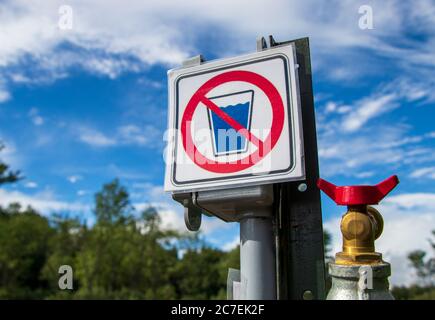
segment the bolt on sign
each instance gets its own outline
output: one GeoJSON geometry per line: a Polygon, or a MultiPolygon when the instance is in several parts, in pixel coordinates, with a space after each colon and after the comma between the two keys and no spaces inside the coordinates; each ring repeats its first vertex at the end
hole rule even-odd
{"type": "Polygon", "coordinates": [[[168,71],[169,103],[168,145],[165,153],[166,161],[165,191],[184,192],[263,184],[293,180],[301,180],[305,178],[303,155],[303,141],[297,68],[294,45],[288,45],[233,58],[218,60],[187,68],[172,69],[168,71]]]}

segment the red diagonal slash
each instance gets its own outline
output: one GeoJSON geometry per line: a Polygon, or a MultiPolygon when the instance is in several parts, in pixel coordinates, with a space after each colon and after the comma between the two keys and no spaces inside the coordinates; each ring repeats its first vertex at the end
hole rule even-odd
{"type": "Polygon", "coordinates": [[[253,134],[246,128],[230,116],[209,99],[204,96],[201,100],[202,104],[203,103],[213,112],[217,115],[224,121],[242,135],[248,140],[255,145],[261,150],[263,150],[263,141],[258,138],[253,134]]]}

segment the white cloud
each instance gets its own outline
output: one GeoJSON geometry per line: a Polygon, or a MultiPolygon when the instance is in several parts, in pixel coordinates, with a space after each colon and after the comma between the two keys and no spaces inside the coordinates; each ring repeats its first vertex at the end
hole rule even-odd
{"type": "Polygon", "coordinates": [[[435,167],[422,167],[424,168],[420,168],[413,171],[410,175],[411,178],[422,178],[435,179],[435,167]]]}
{"type": "Polygon", "coordinates": [[[89,211],[90,207],[84,204],[76,202],[67,202],[58,200],[49,192],[43,192],[32,195],[25,194],[21,192],[17,191],[11,191],[0,189],[0,205],[5,206],[14,203],[20,203],[23,207],[30,206],[43,214],[47,215],[56,212],[63,211],[80,212],[84,212],[89,211]]]}
{"type": "MultiPolygon", "coordinates": [[[[162,0],[156,1],[132,0],[125,7],[113,0],[99,0],[91,1],[77,0],[70,4],[73,10],[73,30],[62,30],[58,29],[59,7],[65,3],[59,0],[29,2],[24,0],[4,1],[0,17],[2,23],[0,27],[0,66],[10,66],[31,59],[33,64],[41,68],[64,70],[71,66],[78,66],[113,78],[124,70],[131,70],[158,63],[169,65],[179,64],[185,57],[198,53],[196,47],[202,38],[221,38],[228,43],[218,50],[223,55],[228,55],[241,51],[246,51],[255,46],[254,39],[259,35],[273,34],[282,39],[310,36],[318,66],[327,66],[328,73],[344,74],[348,77],[354,77],[358,72],[348,71],[358,69],[363,73],[377,68],[361,60],[361,48],[367,49],[370,55],[392,58],[404,67],[415,65],[434,66],[434,22],[429,13],[435,10],[431,1],[422,1],[417,5],[405,4],[401,1],[372,2],[376,28],[372,30],[362,30],[358,29],[359,3],[338,1],[329,1],[322,4],[315,0],[297,1],[277,0],[272,4],[265,0],[253,1],[240,1],[224,0],[217,2],[209,2],[193,0],[179,1],[162,0]],[[414,27],[426,36],[424,40],[416,41],[407,40],[406,46],[394,40],[397,36],[414,27]],[[342,65],[331,68],[331,61],[335,61],[339,51],[342,65]],[[354,64],[357,57],[360,64],[354,64]],[[264,14],[266,7],[269,14],[264,14]]],[[[21,79],[29,78],[26,74],[21,79]]]]}
{"type": "Polygon", "coordinates": [[[32,121],[33,121],[33,123],[37,126],[39,126],[43,124],[44,123],[44,119],[40,116],[35,116],[32,121]]]}
{"type": "MultiPolygon", "coordinates": [[[[162,221],[162,227],[165,229],[174,229],[183,232],[187,232],[186,224],[184,222],[184,210],[183,206],[168,196],[167,201],[165,202],[157,202],[150,198],[148,202],[133,203],[134,207],[139,211],[145,209],[150,205],[156,208],[162,221]]],[[[201,228],[200,229],[201,233],[207,236],[220,229],[226,229],[228,226],[228,224],[216,218],[210,218],[203,215],[202,218],[201,228]]]]}
{"type": "MultiPolygon", "coordinates": [[[[163,228],[170,228],[178,230],[182,232],[187,232],[188,230],[185,224],[184,219],[184,209],[182,205],[172,199],[172,203],[152,202],[139,204],[137,203],[133,205],[138,209],[142,209],[145,208],[149,205],[151,205],[157,209],[161,218],[163,228]]],[[[230,226],[225,222],[215,217],[208,217],[203,214],[200,230],[201,233],[207,236],[209,236],[218,230],[225,230],[230,226]]]]}
{"type": "Polygon", "coordinates": [[[38,186],[38,184],[37,183],[32,181],[29,181],[25,183],[25,187],[27,188],[34,189],[32,188],[37,188],[38,186]]]}
{"type": "Polygon", "coordinates": [[[160,89],[164,88],[164,86],[161,81],[158,81],[146,78],[143,77],[138,80],[138,83],[143,85],[146,87],[150,87],[156,89],[160,89]]]}
{"type": "Polygon", "coordinates": [[[165,6],[155,3],[157,9],[151,4],[144,3],[140,1],[133,1],[127,6],[121,6],[114,1],[96,1],[92,3],[85,1],[76,1],[71,5],[73,9],[73,29],[68,31],[58,29],[59,14],[57,9],[64,3],[55,0],[33,3],[18,0],[4,3],[0,15],[2,22],[0,29],[0,41],[3,45],[0,49],[0,65],[4,66],[14,64],[26,57],[34,58],[39,62],[49,62],[52,66],[56,65],[61,68],[76,64],[81,65],[88,69],[113,77],[118,73],[119,69],[129,69],[132,64],[118,54],[136,57],[147,64],[160,63],[179,63],[185,56],[185,49],[181,48],[182,41],[177,41],[178,35],[181,39],[181,31],[174,27],[175,22],[170,20],[163,15],[165,6]],[[87,59],[81,59],[71,51],[59,48],[64,42],[88,52],[95,51],[94,55],[89,55],[87,59]],[[125,19],[130,23],[119,23],[125,19]],[[162,14],[155,16],[155,10],[162,14]],[[159,21],[159,17],[160,17],[167,21],[159,21]],[[60,53],[55,56],[54,51],[60,53]]]}
{"type": "Polygon", "coordinates": [[[180,204],[179,208],[175,202],[170,203],[170,198],[168,202],[153,201],[155,200],[151,198],[146,202],[140,202],[132,203],[137,210],[141,211],[149,207],[149,206],[153,206],[158,212],[161,219],[162,224],[162,228],[167,229],[174,229],[183,232],[187,231],[184,222],[183,209],[180,204]]]}
{"type": "MultiPolygon", "coordinates": [[[[418,212],[423,209],[427,210],[432,212],[435,218],[435,193],[408,193],[404,194],[392,196],[387,197],[383,202],[384,204],[388,204],[395,207],[398,207],[398,209],[414,210],[418,212]]],[[[409,212],[412,213],[412,211],[409,212]]]]}
{"type": "MultiPolygon", "coordinates": [[[[132,197],[134,199],[147,199],[147,202],[134,202],[133,204],[136,209],[140,211],[151,205],[157,209],[162,220],[162,224],[164,228],[174,228],[185,233],[187,230],[184,220],[184,207],[176,201],[172,199],[171,195],[163,191],[163,186],[158,185],[154,185],[150,183],[135,183],[132,187],[136,190],[141,190],[143,193],[135,195],[133,190],[132,197]]],[[[208,236],[219,230],[224,230],[229,228],[229,224],[215,217],[211,218],[203,215],[200,231],[205,235],[208,236]]]]}
{"type": "Polygon", "coordinates": [[[2,103],[8,101],[11,97],[10,93],[4,88],[0,86],[0,103],[2,103]]]}
{"type": "Polygon", "coordinates": [[[78,130],[79,136],[79,140],[90,145],[100,147],[105,147],[125,145],[134,145],[152,148],[160,147],[163,143],[163,135],[160,130],[153,126],[147,125],[140,126],[133,124],[129,124],[125,125],[122,125],[117,128],[115,133],[109,136],[93,128],[80,126],[78,130]]]}
{"type": "Polygon", "coordinates": [[[424,81],[419,81],[419,79],[412,79],[406,76],[402,76],[388,83],[383,84],[374,92],[368,96],[356,101],[353,106],[344,106],[340,107],[331,101],[326,104],[325,112],[347,113],[342,120],[342,128],[348,132],[353,132],[358,130],[369,122],[373,118],[378,117],[399,107],[405,103],[411,103],[415,105],[427,104],[435,101],[435,93],[433,89],[435,81],[430,78],[424,81]]]}
{"type": "MultiPolygon", "coordinates": [[[[382,235],[376,242],[376,251],[381,252],[385,261],[392,263],[392,275],[389,282],[394,285],[408,285],[416,282],[416,276],[408,262],[407,256],[412,250],[421,249],[431,253],[431,248],[428,240],[431,236],[431,232],[435,227],[435,193],[408,193],[386,197],[377,208],[378,208],[384,219],[384,230],[382,235]]],[[[341,218],[332,218],[324,223],[325,229],[331,232],[333,236],[332,252],[334,253],[341,251],[341,234],[339,230],[340,222],[341,218]]]]}
{"type": "Polygon", "coordinates": [[[27,76],[21,73],[14,73],[10,74],[10,79],[15,83],[29,83],[33,80],[27,76]]]}
{"type": "Polygon", "coordinates": [[[358,178],[365,178],[372,177],[375,173],[372,171],[360,171],[362,172],[358,172],[354,175],[358,178]]]}
{"type": "Polygon", "coordinates": [[[80,180],[84,179],[83,178],[82,176],[78,175],[72,175],[68,177],[67,176],[67,180],[71,183],[74,184],[80,180]]]}
{"type": "Polygon", "coordinates": [[[39,110],[36,108],[34,107],[30,109],[28,113],[29,118],[30,118],[35,126],[41,126],[43,123],[44,125],[44,119],[41,115],[40,117],[39,110]]]}
{"type": "Polygon", "coordinates": [[[18,170],[16,169],[22,167],[23,162],[23,158],[22,157],[17,151],[16,145],[9,139],[3,136],[2,137],[0,132],[0,145],[3,145],[4,148],[0,151],[0,161],[4,162],[10,166],[12,170],[18,170]]]}
{"type": "Polygon", "coordinates": [[[222,250],[226,251],[230,251],[237,247],[239,244],[240,246],[240,237],[238,234],[234,239],[224,244],[223,243],[222,250]]]}
{"type": "Polygon", "coordinates": [[[121,144],[128,145],[136,145],[145,147],[150,148],[158,148],[164,146],[163,134],[161,130],[156,127],[152,125],[143,125],[139,126],[137,125],[130,124],[118,127],[118,139],[121,144]]]}
{"type": "Polygon", "coordinates": [[[132,187],[133,191],[131,195],[133,201],[133,205],[139,212],[151,206],[157,209],[161,219],[163,228],[175,229],[181,231],[187,231],[184,222],[183,207],[173,200],[169,194],[164,192],[162,186],[154,185],[145,181],[145,183],[134,183],[132,187]],[[146,199],[146,202],[134,201],[146,199]]]}
{"type": "Polygon", "coordinates": [[[366,122],[375,117],[377,117],[386,112],[398,106],[395,102],[396,96],[393,94],[390,94],[377,97],[370,97],[358,102],[357,105],[348,116],[346,116],[342,124],[345,131],[351,132],[360,129],[366,122]]]}
{"type": "Polygon", "coordinates": [[[336,103],[332,101],[330,101],[326,104],[325,108],[325,112],[328,113],[333,113],[344,114],[349,112],[352,108],[351,106],[343,105],[339,105],[336,103]]]}
{"type": "Polygon", "coordinates": [[[77,192],[77,196],[83,196],[89,193],[88,191],[84,190],[78,190],[77,192]]]}
{"type": "Polygon", "coordinates": [[[319,138],[319,154],[321,162],[322,175],[328,176],[337,175],[343,175],[361,177],[366,172],[376,173],[376,167],[397,168],[409,165],[422,165],[435,162],[435,149],[429,144],[424,144],[427,140],[432,138],[431,133],[419,135],[412,135],[412,127],[404,122],[393,122],[380,119],[376,122],[372,121],[374,117],[379,117],[385,113],[409,103],[408,108],[415,108],[419,105],[435,101],[433,91],[425,85],[418,85],[405,78],[400,78],[387,83],[382,84],[370,94],[349,104],[353,106],[350,110],[347,105],[331,101],[324,102],[324,107],[317,110],[317,127],[319,138]],[[346,107],[345,112],[338,112],[342,105],[346,107]]]}
{"type": "Polygon", "coordinates": [[[157,141],[162,141],[162,135],[160,131],[154,127],[149,125],[141,127],[136,125],[130,124],[128,125],[123,125],[118,128],[118,133],[119,139],[121,143],[128,144],[133,144],[147,146],[155,145],[157,141]]]}
{"type": "Polygon", "coordinates": [[[79,132],[79,137],[80,141],[81,141],[92,146],[98,147],[102,147],[113,146],[117,143],[115,139],[107,136],[101,132],[100,132],[95,129],[85,128],[80,128],[79,132]]]}
{"type": "Polygon", "coordinates": [[[393,164],[403,163],[403,158],[413,159],[419,156],[409,154],[417,148],[412,142],[404,146],[396,145],[392,142],[400,141],[406,133],[406,129],[398,127],[397,128],[385,126],[381,131],[371,130],[370,127],[360,131],[357,135],[351,135],[343,134],[336,128],[340,123],[328,122],[328,128],[319,129],[319,146],[320,166],[322,175],[326,177],[339,175],[352,176],[357,176],[363,174],[368,171],[373,171],[375,166],[391,168],[393,164]]]}

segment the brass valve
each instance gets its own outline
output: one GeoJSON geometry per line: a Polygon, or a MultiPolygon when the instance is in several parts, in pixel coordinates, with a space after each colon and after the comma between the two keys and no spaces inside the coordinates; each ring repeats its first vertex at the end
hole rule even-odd
{"type": "Polygon", "coordinates": [[[340,229],[341,228],[343,243],[343,251],[336,254],[335,261],[336,264],[370,264],[382,262],[382,254],[375,252],[375,240],[382,234],[383,228],[383,220],[381,214],[374,208],[370,206],[361,205],[359,206],[349,206],[347,213],[342,217],[340,229]]]}
{"type": "Polygon", "coordinates": [[[383,228],[383,218],[379,212],[368,204],[376,204],[390,192],[399,182],[397,176],[393,176],[374,186],[348,186],[338,187],[322,179],[318,180],[318,187],[334,200],[338,205],[348,205],[348,210],[342,218],[340,227],[343,239],[343,245],[342,252],[337,253],[335,259],[335,263],[343,265],[376,264],[382,263],[382,254],[375,251],[375,241],[382,234],[383,228]]]}

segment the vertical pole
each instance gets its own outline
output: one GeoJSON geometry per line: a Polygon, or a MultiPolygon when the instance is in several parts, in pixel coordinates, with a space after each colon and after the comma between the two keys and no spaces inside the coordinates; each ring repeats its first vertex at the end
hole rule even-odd
{"type": "MultiPolygon", "coordinates": [[[[272,220],[272,209],[257,208],[257,212],[253,211],[251,215],[247,216],[240,221],[240,260],[241,282],[241,298],[248,300],[275,300],[277,295],[276,286],[276,273],[274,236],[272,220]]],[[[268,46],[262,37],[257,40],[257,51],[262,51],[268,46]]]]}
{"type": "Polygon", "coordinates": [[[304,137],[304,145],[306,180],[302,181],[284,183],[275,186],[275,199],[274,215],[277,227],[277,255],[278,299],[290,299],[294,300],[311,299],[325,299],[325,270],[323,246],[323,236],[320,191],[316,185],[319,174],[316,131],[309,44],[308,38],[300,39],[278,43],[270,36],[271,47],[295,43],[297,62],[299,66],[298,71],[301,104],[302,122],[304,137]]]}
{"type": "Polygon", "coordinates": [[[245,218],[240,221],[240,238],[241,242],[240,251],[241,275],[241,298],[249,300],[276,300],[275,253],[272,220],[271,216],[269,217],[251,217],[245,218]]]}

